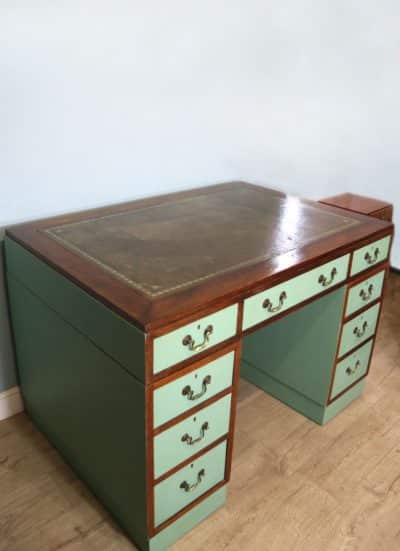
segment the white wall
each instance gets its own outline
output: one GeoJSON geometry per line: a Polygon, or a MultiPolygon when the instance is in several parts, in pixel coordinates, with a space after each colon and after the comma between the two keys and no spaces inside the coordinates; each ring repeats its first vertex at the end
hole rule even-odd
{"type": "MultiPolygon", "coordinates": [[[[360,192],[395,202],[397,219],[400,223],[400,152],[400,2],[396,0],[274,0],[130,1],[78,0],[1,0],[0,13],[0,225],[131,198],[237,178],[270,185],[298,195],[317,198],[344,191],[360,192]]],[[[400,268],[399,238],[392,254],[394,264],[400,268]]]]}

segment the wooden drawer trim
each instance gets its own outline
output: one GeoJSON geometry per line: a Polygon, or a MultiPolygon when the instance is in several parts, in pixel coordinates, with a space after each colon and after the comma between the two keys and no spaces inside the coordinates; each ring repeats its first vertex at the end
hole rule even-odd
{"type": "MultiPolygon", "coordinates": [[[[153,519],[153,534],[157,533],[169,524],[184,514],[198,503],[206,498],[220,487],[228,482],[227,477],[226,468],[228,452],[229,452],[227,439],[215,445],[205,453],[204,453],[199,457],[204,457],[208,454],[214,454],[217,456],[223,453],[223,464],[216,465],[216,468],[221,470],[222,479],[218,481],[210,488],[196,498],[164,520],[156,526],[155,523],[155,515],[153,519]]],[[[193,477],[197,474],[197,469],[201,467],[202,463],[200,458],[197,458],[188,463],[200,462],[198,466],[194,466],[193,471],[193,477]]],[[[187,465],[186,465],[164,480],[159,483],[162,484],[169,478],[175,477],[176,473],[183,469],[187,469],[187,465]]],[[[155,493],[160,487],[158,483],[152,490],[152,495],[155,503],[156,498],[155,493]]],[[[206,463],[212,458],[210,456],[205,458],[206,463]]],[[[182,477],[184,478],[184,473],[182,473],[182,477]]]]}
{"type": "MultiPolygon", "coordinates": [[[[238,385],[240,371],[241,341],[224,349],[214,353],[208,357],[196,362],[190,366],[179,372],[172,374],[164,380],[148,386],[146,390],[146,417],[147,433],[146,437],[147,457],[147,483],[148,503],[147,520],[148,532],[150,536],[154,535],[162,530],[171,524],[200,502],[208,497],[215,491],[224,486],[230,479],[234,438],[234,429],[235,425],[238,385]],[[154,522],[154,494],[152,490],[154,481],[153,434],[156,434],[158,430],[165,429],[180,421],[179,417],[173,419],[168,423],[161,426],[157,429],[153,430],[153,389],[161,386],[165,383],[173,380],[179,377],[184,373],[188,373],[201,366],[209,362],[211,357],[216,358],[224,355],[233,350],[235,354],[234,361],[233,382],[231,387],[226,389],[222,392],[185,413],[185,417],[192,415],[197,411],[219,399],[230,392],[232,396],[231,401],[230,423],[228,435],[211,444],[208,448],[201,450],[191,458],[199,457],[207,451],[226,439],[227,445],[226,460],[224,481],[218,484],[155,529],[154,522]]],[[[191,462],[190,458],[186,461],[191,462]]]]}
{"type": "Polygon", "coordinates": [[[271,319],[276,319],[277,314],[289,311],[296,306],[305,302],[311,298],[319,297],[324,291],[333,289],[337,285],[342,284],[346,281],[348,274],[348,267],[350,263],[350,255],[348,254],[336,258],[275,286],[267,288],[259,293],[254,294],[244,300],[243,327],[243,332],[251,328],[271,319]],[[320,279],[325,278],[325,283],[320,279]],[[301,290],[298,289],[303,286],[301,290]]]}
{"type": "MultiPolygon", "coordinates": [[[[211,443],[209,445],[198,451],[186,459],[156,478],[154,478],[152,482],[152,486],[154,486],[171,476],[181,469],[194,461],[212,449],[220,444],[221,442],[226,441],[227,443],[227,451],[226,460],[228,459],[229,439],[229,432],[228,432],[211,443]]],[[[154,467],[153,472],[154,474],[154,467]]]]}
{"type": "Polygon", "coordinates": [[[352,351],[343,358],[336,362],[333,383],[330,390],[330,395],[328,403],[330,403],[339,396],[343,395],[346,391],[363,378],[367,376],[372,356],[372,352],[374,341],[374,337],[371,337],[356,349],[352,351]],[[360,374],[354,373],[354,377],[349,374],[348,384],[339,391],[334,394],[334,388],[338,376],[340,376],[339,369],[342,370],[344,365],[351,368],[353,363],[357,360],[351,356],[363,356],[367,354],[366,359],[360,366],[361,369],[360,374]]]}
{"type": "MultiPolygon", "coordinates": [[[[377,265],[374,269],[364,272],[350,282],[347,288],[346,293],[344,309],[344,319],[347,321],[372,306],[378,301],[382,299],[388,270],[388,263],[377,265]],[[383,276],[380,291],[369,300],[364,301],[360,300],[361,307],[358,308],[347,314],[347,309],[349,305],[349,300],[353,289],[358,286],[362,289],[364,284],[365,284],[383,272],[383,276]]],[[[375,282],[372,283],[376,286],[375,282]]]]}
{"type": "Polygon", "coordinates": [[[198,408],[201,409],[210,403],[213,398],[230,390],[234,383],[234,375],[237,352],[237,347],[230,347],[221,351],[213,357],[209,357],[186,368],[159,382],[152,385],[152,418],[153,422],[152,431],[161,430],[173,424],[175,420],[182,420],[198,408]],[[204,380],[211,374],[211,382],[204,388],[209,388],[208,395],[206,390],[203,396],[196,400],[191,401],[181,395],[185,386],[190,386],[192,391],[198,392],[202,390],[204,380]],[[176,392],[176,398],[179,402],[174,402],[173,407],[169,407],[168,415],[163,411],[161,400],[167,399],[170,392],[176,392]],[[156,405],[163,416],[156,417],[156,405]],[[220,378],[215,380],[216,374],[220,378]]]}
{"type": "Polygon", "coordinates": [[[357,315],[353,317],[349,320],[342,324],[341,333],[338,343],[338,358],[342,359],[351,351],[353,351],[357,348],[359,344],[365,343],[370,337],[374,336],[377,328],[381,309],[381,299],[362,312],[357,312],[357,315]],[[358,328],[362,333],[361,340],[354,339],[354,344],[348,348],[346,347],[342,347],[343,341],[345,335],[351,335],[355,328],[358,328]],[[368,321],[369,317],[375,318],[372,328],[368,321]],[[364,328],[364,323],[367,322],[365,329],[364,328]],[[357,326],[354,323],[357,319],[357,326]],[[368,335],[364,338],[364,334],[368,335]]]}
{"type": "Polygon", "coordinates": [[[200,352],[211,349],[215,346],[235,336],[237,333],[238,303],[234,303],[226,307],[213,312],[203,317],[197,319],[189,323],[185,323],[172,331],[157,337],[153,341],[153,374],[157,374],[185,360],[193,360],[200,352]]]}
{"type": "Polygon", "coordinates": [[[392,235],[388,235],[376,240],[372,240],[365,245],[354,250],[352,255],[350,276],[352,277],[381,264],[389,259],[392,242],[392,235]],[[370,255],[372,260],[372,264],[368,264],[365,258],[366,253],[370,255]],[[374,254],[375,250],[379,251],[379,255],[375,261],[374,259],[374,254]]]}

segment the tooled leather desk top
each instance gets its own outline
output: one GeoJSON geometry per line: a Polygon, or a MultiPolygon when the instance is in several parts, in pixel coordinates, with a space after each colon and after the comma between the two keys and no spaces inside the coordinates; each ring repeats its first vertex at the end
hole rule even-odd
{"type": "MultiPolygon", "coordinates": [[[[149,307],[149,303],[164,301],[171,305],[171,297],[180,293],[182,297],[204,299],[206,286],[222,284],[221,291],[233,289],[235,279],[242,288],[248,272],[248,282],[252,282],[256,273],[274,273],[281,268],[290,268],[293,263],[308,259],[299,252],[313,249],[315,256],[322,243],[327,252],[334,247],[344,245],[350,240],[365,237],[368,224],[370,233],[382,229],[362,216],[285,195],[279,192],[243,183],[231,183],[94,210],[55,218],[11,228],[8,233],[66,273],[74,266],[72,278],[86,286],[85,274],[97,274],[104,296],[104,282],[109,278],[141,297],[137,302],[146,305],[146,311],[158,309],[149,307]],[[63,252],[70,260],[63,266],[63,252]],[[77,272],[76,265],[81,267],[81,277],[77,272]]],[[[106,302],[113,302],[111,295],[106,302]]]]}

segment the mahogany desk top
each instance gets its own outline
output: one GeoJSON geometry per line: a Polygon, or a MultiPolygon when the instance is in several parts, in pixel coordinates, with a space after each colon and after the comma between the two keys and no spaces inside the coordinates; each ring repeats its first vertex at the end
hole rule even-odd
{"type": "Polygon", "coordinates": [[[348,250],[351,245],[388,233],[393,224],[315,202],[300,199],[263,187],[242,182],[232,182],[65,215],[15,226],[7,230],[7,234],[116,311],[143,329],[148,330],[162,326],[206,307],[212,307],[240,296],[261,285],[274,284],[293,276],[297,271],[310,268],[348,250]]]}

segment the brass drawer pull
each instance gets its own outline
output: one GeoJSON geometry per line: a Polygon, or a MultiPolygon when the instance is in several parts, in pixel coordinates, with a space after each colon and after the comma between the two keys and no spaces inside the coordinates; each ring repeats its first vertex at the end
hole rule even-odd
{"type": "Polygon", "coordinates": [[[358,360],[355,365],[354,368],[348,367],[346,369],[346,374],[350,376],[351,375],[355,374],[357,370],[361,367],[361,364],[359,360],[358,360]]]}
{"type": "Polygon", "coordinates": [[[274,307],[271,302],[268,298],[263,301],[262,307],[267,309],[268,312],[273,313],[278,312],[283,306],[285,299],[286,301],[287,295],[285,291],[284,291],[280,294],[279,299],[279,303],[278,305],[274,307]]]}
{"type": "Polygon", "coordinates": [[[196,438],[195,439],[187,433],[182,436],[181,441],[185,442],[189,445],[194,445],[194,444],[199,442],[205,437],[205,433],[209,428],[209,422],[204,422],[200,430],[200,436],[196,438]]]}
{"type": "Polygon", "coordinates": [[[374,251],[374,255],[372,257],[369,252],[366,253],[364,257],[364,258],[369,265],[376,263],[378,259],[380,252],[380,250],[378,246],[374,251]]]}
{"type": "Polygon", "coordinates": [[[325,276],[322,273],[320,276],[318,280],[318,281],[322,286],[326,287],[332,284],[337,274],[338,273],[336,268],[334,267],[333,267],[330,274],[330,278],[329,279],[325,276]]]}
{"type": "Polygon", "coordinates": [[[354,328],[353,333],[359,338],[361,338],[365,333],[368,326],[368,322],[366,320],[363,324],[361,329],[357,327],[354,328]]]}
{"type": "Polygon", "coordinates": [[[202,389],[199,393],[195,394],[193,390],[191,389],[190,385],[185,386],[182,391],[182,395],[186,396],[188,400],[196,400],[203,396],[207,391],[207,387],[211,382],[211,377],[212,376],[208,375],[203,379],[202,385],[202,389]]]}
{"type": "Polygon", "coordinates": [[[368,291],[365,291],[363,288],[360,292],[359,295],[363,301],[369,301],[372,297],[374,287],[372,283],[368,286],[368,291]]]}
{"type": "Polygon", "coordinates": [[[190,485],[187,481],[183,481],[180,485],[180,488],[184,490],[186,492],[190,492],[197,488],[200,484],[202,480],[205,475],[205,470],[201,469],[198,473],[196,482],[190,485]]]}
{"type": "Polygon", "coordinates": [[[204,337],[202,342],[196,345],[194,340],[191,335],[187,335],[183,340],[182,343],[184,346],[188,346],[189,350],[197,352],[205,348],[208,343],[209,343],[210,337],[213,331],[213,326],[209,324],[204,331],[204,337]]]}

